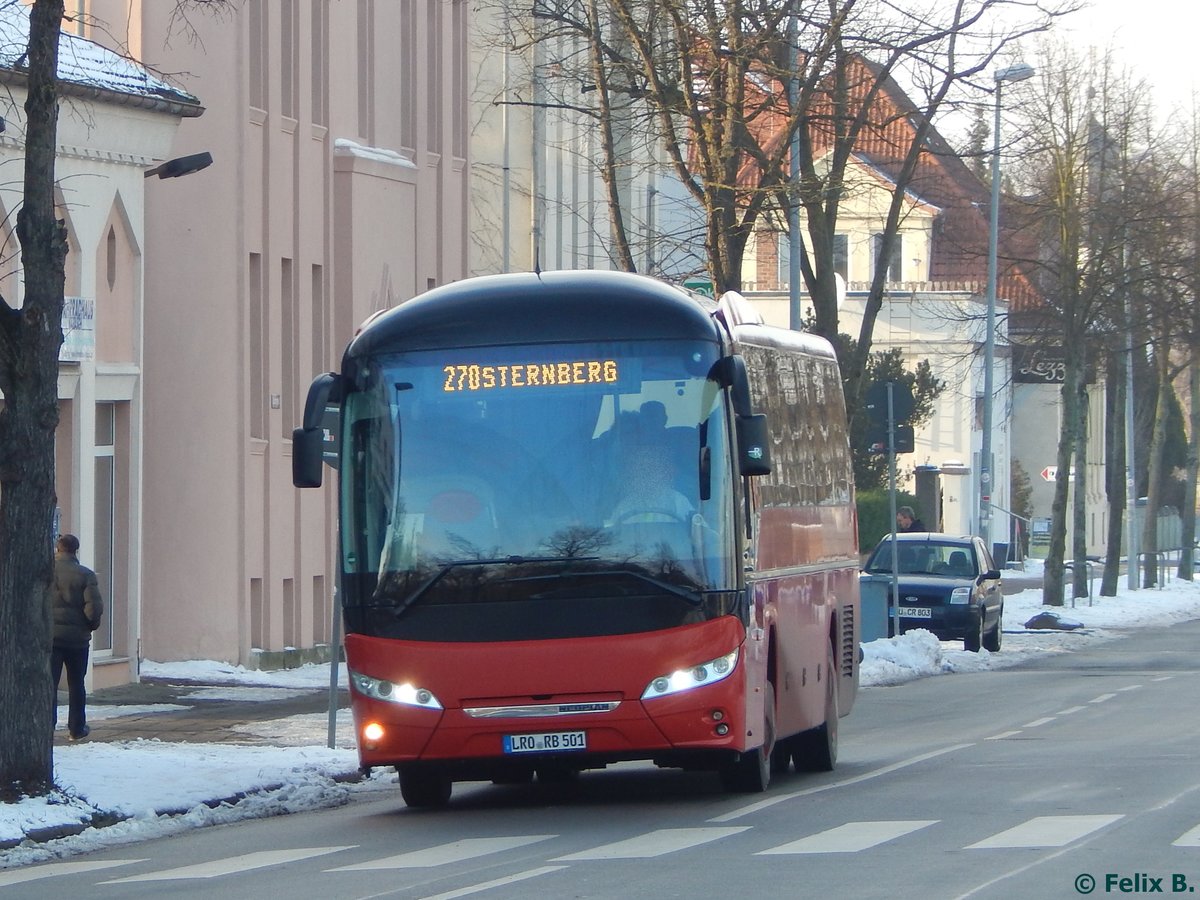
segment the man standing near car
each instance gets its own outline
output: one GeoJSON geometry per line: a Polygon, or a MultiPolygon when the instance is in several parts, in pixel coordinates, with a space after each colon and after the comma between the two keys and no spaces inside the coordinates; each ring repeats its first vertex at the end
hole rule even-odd
{"type": "Polygon", "coordinates": [[[904,506],[897,509],[896,519],[898,532],[924,532],[928,530],[924,523],[916,516],[912,507],[904,506]]]}
{"type": "Polygon", "coordinates": [[[86,699],[85,680],[92,633],[99,627],[104,607],[95,572],[80,563],[77,556],[80,545],[78,538],[72,534],[62,534],[56,542],[53,594],[53,639],[51,659],[53,720],[57,723],[57,688],[64,667],[66,668],[69,698],[68,735],[71,741],[83,739],[91,732],[86,722],[86,699]]]}

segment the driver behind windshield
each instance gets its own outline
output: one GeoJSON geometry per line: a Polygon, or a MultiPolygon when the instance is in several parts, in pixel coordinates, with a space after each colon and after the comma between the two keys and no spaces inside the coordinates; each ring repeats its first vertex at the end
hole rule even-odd
{"type": "Polygon", "coordinates": [[[668,448],[662,445],[645,444],[634,447],[624,459],[622,494],[609,517],[609,524],[616,525],[659,522],[690,522],[695,511],[691,502],[674,487],[676,472],[668,448]]]}

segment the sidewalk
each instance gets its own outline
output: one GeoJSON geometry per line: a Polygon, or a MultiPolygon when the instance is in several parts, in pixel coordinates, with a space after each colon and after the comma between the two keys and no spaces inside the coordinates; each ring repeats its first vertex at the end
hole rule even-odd
{"type": "MultiPolygon", "coordinates": [[[[87,706],[90,734],[86,741],[120,742],[140,739],[195,743],[231,743],[262,746],[277,745],[279,740],[256,732],[253,726],[294,716],[325,716],[312,727],[313,741],[325,744],[329,703],[328,688],[289,687],[283,688],[237,686],[228,683],[185,681],[144,676],[140,683],[102,689],[89,693],[87,706]]],[[[55,733],[55,747],[69,743],[65,728],[67,693],[59,690],[59,726],[55,733]]],[[[343,688],[338,693],[338,709],[349,709],[349,693],[343,688]]],[[[344,721],[345,713],[341,713],[338,721],[344,721]]]]}

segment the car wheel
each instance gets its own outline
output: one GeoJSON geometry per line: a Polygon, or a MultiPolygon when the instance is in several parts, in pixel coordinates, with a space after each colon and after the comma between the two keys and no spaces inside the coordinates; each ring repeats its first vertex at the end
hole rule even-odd
{"type": "Polygon", "coordinates": [[[972,631],[964,638],[964,649],[971,652],[978,652],[981,648],[983,640],[984,614],[981,606],[979,613],[979,617],[972,627],[972,631]]]}
{"type": "Polygon", "coordinates": [[[1002,606],[997,615],[996,621],[992,629],[990,629],[983,639],[983,647],[990,652],[996,652],[1001,649],[1002,639],[1002,622],[1003,608],[1002,606]]]}

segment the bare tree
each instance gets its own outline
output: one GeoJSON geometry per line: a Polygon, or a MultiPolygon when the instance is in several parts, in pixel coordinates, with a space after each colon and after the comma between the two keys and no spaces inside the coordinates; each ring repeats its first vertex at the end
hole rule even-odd
{"type": "MultiPolygon", "coordinates": [[[[888,167],[895,194],[880,256],[884,259],[903,212],[906,191],[923,158],[937,151],[928,147],[934,119],[956,89],[963,89],[1018,37],[1047,27],[1053,17],[1071,8],[1067,1],[1035,7],[1011,0],[961,0],[916,14],[877,0],[797,0],[790,4],[737,0],[700,4],[683,0],[537,0],[526,40],[555,50],[541,72],[559,86],[545,105],[595,117],[601,136],[602,171],[609,196],[615,261],[632,268],[634,255],[620,245],[629,211],[613,177],[631,164],[620,158],[620,141],[606,122],[615,112],[662,148],[668,166],[700,212],[705,256],[717,292],[741,288],[744,253],[758,221],[768,209],[798,202],[805,211],[807,235],[801,268],[816,309],[814,330],[832,339],[839,333],[833,239],[852,155],[869,143],[879,148],[875,157],[888,167]],[[895,80],[901,76],[922,93],[919,103],[905,102],[895,80]],[[789,171],[793,154],[800,170],[798,180],[789,171]],[[1003,13],[1020,24],[1000,27],[1003,13]]],[[[867,322],[856,343],[862,362],[870,351],[870,333],[882,299],[883,275],[878,275],[867,322]]],[[[521,20],[521,12],[508,10],[507,21],[521,20]]]]}
{"type": "MultiPolygon", "coordinates": [[[[1174,288],[1172,235],[1179,227],[1166,215],[1176,191],[1161,168],[1160,151],[1143,88],[1115,69],[1109,58],[1083,58],[1066,47],[1046,45],[1042,50],[1035,98],[1023,108],[1030,149],[1018,174],[1024,191],[1021,226],[1038,246],[1025,263],[1036,268],[1046,304],[1036,316],[1043,340],[1061,347],[1065,372],[1055,488],[1043,600],[1048,605],[1062,605],[1068,517],[1072,523],[1072,557],[1079,562],[1087,556],[1083,477],[1087,466],[1086,437],[1089,414],[1086,386],[1089,371],[1102,367],[1104,354],[1121,354],[1128,331],[1147,329],[1153,346],[1168,348],[1178,339],[1179,293],[1174,288]],[[1077,472],[1073,505],[1068,507],[1069,471],[1077,472]]],[[[1106,463],[1110,513],[1120,522],[1125,502],[1115,470],[1123,469],[1124,426],[1113,420],[1108,431],[1106,463]]],[[[1170,386],[1169,356],[1153,355],[1159,395],[1170,386]]],[[[1109,549],[1103,589],[1115,590],[1118,555],[1109,549]]],[[[1085,567],[1075,566],[1073,592],[1077,596],[1087,593],[1085,567]]],[[[1123,360],[1115,357],[1109,376],[1121,378],[1123,360]]],[[[1123,392],[1108,399],[1110,412],[1123,400],[1123,392]]],[[[1110,529],[1108,540],[1119,548],[1119,531],[1110,529]]]]}
{"type": "Polygon", "coordinates": [[[0,411],[0,774],[0,799],[18,794],[39,795],[52,790],[52,691],[49,662],[51,637],[48,593],[52,578],[52,517],[56,502],[54,482],[54,435],[59,420],[57,384],[67,247],[66,226],[57,218],[54,197],[59,93],[56,79],[60,28],[64,13],[64,0],[35,0],[30,12],[30,31],[26,67],[24,201],[16,217],[26,289],[23,304],[17,308],[0,298],[0,387],[5,399],[0,411]]]}

